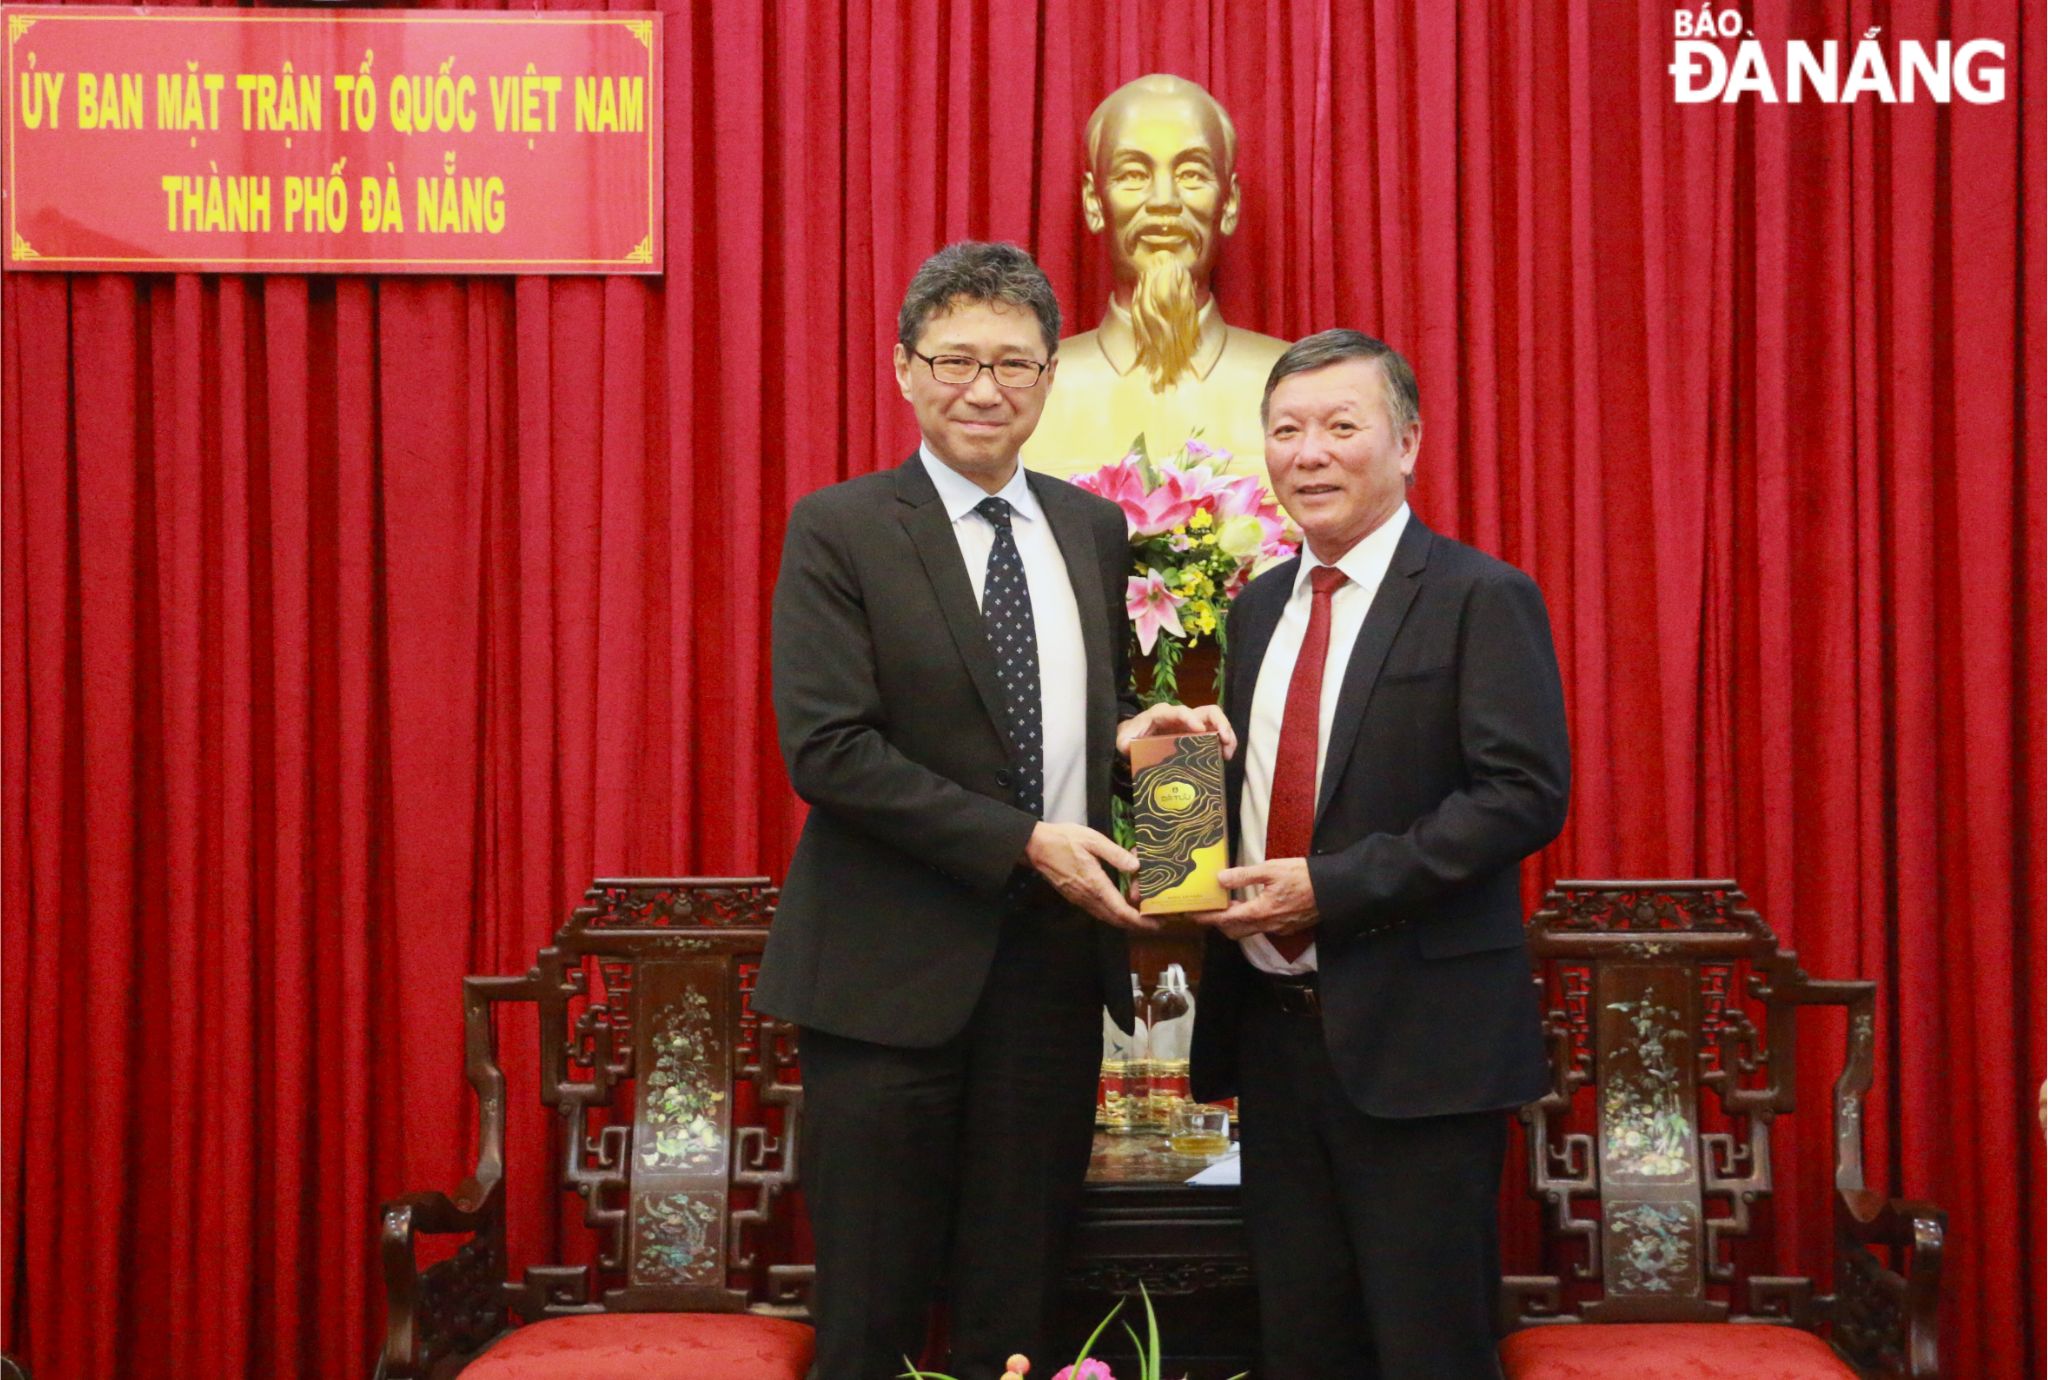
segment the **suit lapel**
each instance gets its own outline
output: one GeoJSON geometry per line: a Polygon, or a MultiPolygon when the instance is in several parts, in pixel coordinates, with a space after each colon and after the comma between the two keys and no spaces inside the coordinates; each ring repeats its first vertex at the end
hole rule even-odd
{"type": "Polygon", "coordinates": [[[982,617],[951,523],[918,454],[914,453],[897,471],[897,491],[900,502],[899,516],[925,570],[955,646],[992,721],[1006,742],[1009,738],[1007,707],[998,679],[982,617]]]}
{"type": "Polygon", "coordinates": [[[1241,748],[1226,764],[1226,786],[1228,821],[1234,849],[1243,781],[1244,747],[1250,740],[1250,717],[1259,671],[1280,617],[1293,590],[1300,566],[1299,558],[1280,566],[1242,594],[1242,623],[1226,657],[1227,668],[1225,708],[1241,748]]]}
{"type": "Polygon", "coordinates": [[[1412,513],[1397,545],[1392,561],[1357,636],[1339,695],[1325,752],[1316,816],[1319,822],[1350,764],[1352,750],[1375,685],[1392,644],[1417,593],[1421,576],[1426,568],[1433,535],[1412,513]]]}

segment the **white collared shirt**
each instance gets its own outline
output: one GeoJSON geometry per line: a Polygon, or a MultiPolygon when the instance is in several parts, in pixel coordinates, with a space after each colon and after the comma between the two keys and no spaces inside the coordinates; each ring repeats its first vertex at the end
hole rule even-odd
{"type": "MultiPolygon", "coordinates": [[[[1238,865],[1248,865],[1264,861],[1273,772],[1288,691],[1309,622],[1312,602],[1311,571],[1325,564],[1304,545],[1292,593],[1281,614],[1260,666],[1251,708],[1239,816],[1238,865]]],[[[1411,514],[1405,501],[1398,511],[1334,563],[1349,579],[1332,594],[1329,644],[1320,691],[1318,743],[1327,751],[1338,700],[1355,642],[1411,514]]],[[[1317,970],[1317,949],[1313,944],[1294,961],[1285,960],[1265,935],[1254,935],[1240,941],[1247,960],[1268,974],[1293,975],[1317,970]]],[[[1319,754],[1316,783],[1319,801],[1325,763],[1319,754]]]]}
{"type": "MultiPolygon", "coordinates": [[[[1012,528],[1023,566],[1032,607],[1038,653],[1044,768],[1045,819],[1050,822],[1087,824],[1086,659],[1078,608],[1065,561],[1043,509],[1029,487],[1022,464],[997,494],[1011,505],[1012,528]]],[[[919,452],[951,523],[979,607],[982,600],[995,528],[975,507],[990,495],[977,484],[952,470],[922,443],[919,452]]]]}

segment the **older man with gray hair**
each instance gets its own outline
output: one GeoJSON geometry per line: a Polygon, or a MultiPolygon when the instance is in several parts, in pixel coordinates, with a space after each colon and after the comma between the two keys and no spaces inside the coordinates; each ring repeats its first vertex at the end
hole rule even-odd
{"type": "Polygon", "coordinates": [[[1237,865],[1220,878],[1242,898],[1211,914],[1192,1064],[1197,1097],[1239,1095],[1243,1130],[1243,1201],[1264,1320],[1262,1380],[1486,1380],[1499,1374],[1491,1327],[1499,1275],[1494,1214],[1506,1140],[1505,1113],[1545,1090],[1545,1064],[1521,923],[1518,865],[1559,833],[1568,801],[1569,753],[1559,676],[1541,593],[1520,570],[1426,529],[1407,506],[1423,431],[1415,375],[1397,351],[1354,330],[1315,334],[1288,348],[1268,377],[1262,415],[1274,492],[1306,538],[1303,556],[1256,578],[1232,604],[1225,704],[1246,749],[1227,775],[1237,865]]]}

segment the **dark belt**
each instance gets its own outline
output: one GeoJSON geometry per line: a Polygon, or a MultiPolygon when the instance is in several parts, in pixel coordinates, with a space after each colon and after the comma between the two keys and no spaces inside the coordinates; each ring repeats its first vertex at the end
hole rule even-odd
{"type": "Polygon", "coordinates": [[[1286,1015],[1305,1017],[1319,1017],[1321,1013],[1318,978],[1315,972],[1288,976],[1273,975],[1260,970],[1255,970],[1259,990],[1265,997],[1269,1005],[1286,1015]]]}

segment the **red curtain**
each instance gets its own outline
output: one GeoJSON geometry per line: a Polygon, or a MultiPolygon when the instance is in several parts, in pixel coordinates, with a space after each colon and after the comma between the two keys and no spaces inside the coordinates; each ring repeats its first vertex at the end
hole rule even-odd
{"type": "MultiPolygon", "coordinates": [[[[799,818],[772,745],[764,615],[786,510],[802,492],[897,461],[915,441],[886,366],[895,302],[916,263],[949,238],[1014,237],[1041,256],[1077,326],[1099,313],[1108,276],[1078,216],[1081,126],[1096,100],[1130,76],[1167,69],[1205,82],[1238,118],[1245,214],[1218,287],[1230,320],[1286,337],[1341,323],[1384,335],[1416,361],[1428,426],[1416,507],[1429,522],[1530,569],[1551,601],[1579,767],[1570,827],[1529,875],[1735,875],[1812,973],[1880,980],[1880,1085],[1868,1123],[1873,1180],[1950,1209],[1948,1362],[1959,1377],[2042,1374],[2043,821],[2043,11],[1989,0],[1755,0],[1742,11],[1763,40],[1997,38],[2007,51],[2007,96],[1998,104],[1676,105],[1671,95],[1672,10],[1649,4],[1327,0],[1276,7],[1150,0],[879,0],[667,6],[667,262],[663,280],[7,275],[4,287],[4,1066],[5,1347],[49,1378],[365,1374],[383,1321],[370,1234],[381,1197],[462,1177],[475,1135],[460,1063],[459,976],[522,970],[593,874],[781,871],[799,818]]],[[[1782,1265],[1824,1270],[1829,1137],[1819,1100],[1777,1147],[1782,1265]]],[[[514,1233],[529,1258],[562,1235],[537,1104],[513,1125],[514,1233]]]]}

